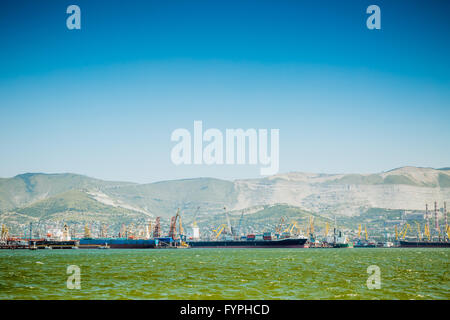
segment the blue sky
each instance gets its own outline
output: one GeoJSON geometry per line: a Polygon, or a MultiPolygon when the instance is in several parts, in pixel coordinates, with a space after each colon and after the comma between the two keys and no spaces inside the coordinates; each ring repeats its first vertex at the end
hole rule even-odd
{"type": "Polygon", "coordinates": [[[206,176],[229,179],[259,177],[259,166],[175,166],[170,162],[171,132],[179,127],[193,130],[193,120],[202,120],[204,128],[280,128],[280,172],[296,171],[333,173],[350,172],[371,173],[406,165],[441,167],[450,166],[450,84],[449,1],[246,1],[19,1],[0,2],[0,176],[7,177],[26,172],[73,172],[101,178],[145,182],[170,179],[206,176]],[[66,25],[66,7],[75,3],[81,7],[82,30],[67,30],[66,25]],[[381,7],[381,30],[367,30],[365,9],[373,3],[381,7]]]}

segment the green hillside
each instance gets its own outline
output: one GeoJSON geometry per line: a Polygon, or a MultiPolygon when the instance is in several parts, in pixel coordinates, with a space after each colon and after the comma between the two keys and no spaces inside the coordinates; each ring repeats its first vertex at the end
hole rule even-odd
{"type": "Polygon", "coordinates": [[[167,217],[175,214],[177,208],[187,212],[195,212],[197,207],[201,208],[200,214],[205,213],[218,212],[222,211],[224,206],[231,206],[235,203],[237,195],[233,182],[209,178],[200,178],[196,179],[189,179],[159,182],[150,184],[138,185],[131,185],[105,190],[105,193],[114,198],[132,204],[156,215],[167,217]]]}
{"type": "Polygon", "coordinates": [[[84,192],[76,190],[71,190],[21,208],[18,208],[4,213],[0,216],[4,222],[10,223],[14,221],[18,224],[23,224],[32,221],[52,221],[56,222],[61,221],[69,223],[103,222],[111,224],[114,223],[130,223],[146,217],[144,214],[123,208],[109,206],[97,201],[84,192]]]}
{"type": "Polygon", "coordinates": [[[81,175],[67,173],[61,174],[25,173],[11,178],[4,178],[0,179],[0,212],[27,205],[35,201],[47,198],[70,190],[93,189],[99,189],[131,184],[124,182],[114,182],[104,181],[81,175]]]}

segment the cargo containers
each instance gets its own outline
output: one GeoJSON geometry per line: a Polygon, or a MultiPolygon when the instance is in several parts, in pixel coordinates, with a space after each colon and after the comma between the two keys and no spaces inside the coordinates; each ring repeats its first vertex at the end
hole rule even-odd
{"type": "Polygon", "coordinates": [[[247,239],[248,241],[252,241],[255,240],[255,235],[253,234],[249,234],[248,236],[247,234],[247,239]]]}
{"type": "Polygon", "coordinates": [[[263,235],[263,240],[272,240],[272,234],[269,232],[265,232],[263,235]]]}

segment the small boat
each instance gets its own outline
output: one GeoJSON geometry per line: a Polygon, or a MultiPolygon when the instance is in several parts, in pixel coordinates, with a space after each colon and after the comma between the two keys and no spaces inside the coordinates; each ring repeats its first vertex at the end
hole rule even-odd
{"type": "Polygon", "coordinates": [[[98,249],[110,249],[110,245],[109,247],[107,243],[104,244],[106,245],[100,246],[99,245],[98,249]]]}

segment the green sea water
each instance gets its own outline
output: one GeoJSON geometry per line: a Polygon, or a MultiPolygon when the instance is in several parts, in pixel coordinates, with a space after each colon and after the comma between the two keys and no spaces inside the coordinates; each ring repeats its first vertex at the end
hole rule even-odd
{"type": "Polygon", "coordinates": [[[0,250],[0,299],[446,299],[450,299],[449,249],[381,248],[355,248],[351,249],[198,249],[172,250],[168,249],[126,250],[119,249],[99,250],[0,250]],[[77,265],[80,269],[80,289],[67,289],[68,265],[77,265]],[[372,265],[378,266],[380,270],[380,289],[368,289],[367,284],[367,268],[372,265]]]}

